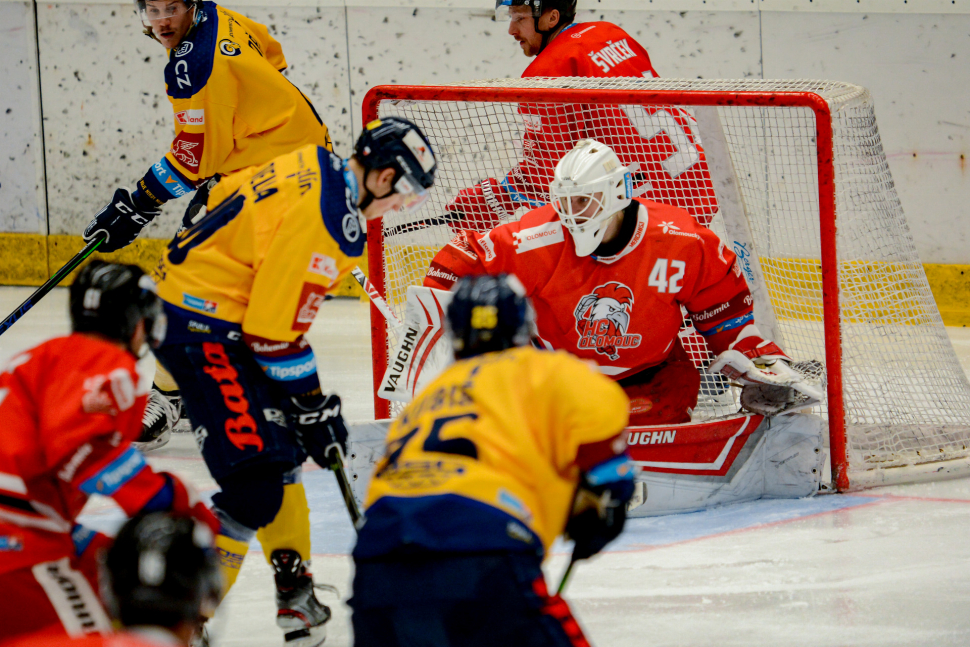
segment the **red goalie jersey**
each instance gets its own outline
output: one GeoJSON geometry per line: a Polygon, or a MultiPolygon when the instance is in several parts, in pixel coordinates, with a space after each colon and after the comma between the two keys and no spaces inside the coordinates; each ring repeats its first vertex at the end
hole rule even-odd
{"type": "MultiPolygon", "coordinates": [[[[695,135],[696,124],[689,114],[675,107],[620,106],[546,103],[518,105],[524,129],[522,161],[501,181],[491,178],[459,193],[448,209],[460,215],[461,221],[478,223],[483,229],[510,219],[519,207],[538,207],[548,201],[548,190],[557,162],[581,139],[594,139],[612,148],[624,165],[638,164],[639,168],[634,174],[634,194],[685,209],[702,224],[708,224],[717,210],[717,204],[703,151],[695,135]]],[[[618,26],[605,22],[572,24],[550,42],[523,73],[522,77],[657,77],[646,50],[618,26]]]]}
{"type": "MultiPolygon", "coordinates": [[[[666,362],[688,360],[677,342],[684,306],[714,354],[726,350],[746,325],[753,322],[752,298],[733,254],[712,231],[698,224],[686,211],[666,205],[636,198],[626,210],[618,240],[626,243],[609,256],[577,257],[571,235],[564,229],[551,205],[526,213],[520,221],[503,225],[487,232],[463,231],[434,257],[423,285],[448,290],[461,275],[513,273],[521,280],[536,310],[539,343],[548,348],[560,349],[596,362],[603,373],[622,381],[654,380],[653,368],[666,362]]],[[[693,388],[692,401],[696,402],[698,378],[696,369],[686,361],[682,377],[657,386],[668,391],[693,388]]],[[[678,418],[658,422],[685,421],[678,418]]],[[[638,394],[627,390],[633,400],[638,394]]]]}

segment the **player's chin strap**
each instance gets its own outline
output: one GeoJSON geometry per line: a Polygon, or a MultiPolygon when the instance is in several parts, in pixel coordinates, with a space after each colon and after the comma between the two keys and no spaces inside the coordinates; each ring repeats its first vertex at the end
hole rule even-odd
{"type": "Polygon", "coordinates": [[[365,197],[358,206],[358,210],[362,212],[373,202],[376,200],[380,200],[388,197],[395,193],[395,189],[393,187],[393,183],[390,191],[381,196],[376,196],[367,188],[366,183],[367,175],[375,169],[367,169],[365,176],[363,189],[365,192],[365,197]]]}
{"type": "Polygon", "coordinates": [[[561,32],[574,24],[572,21],[567,25],[561,28],[557,26],[547,30],[543,30],[539,29],[539,21],[541,17],[537,17],[533,16],[534,22],[534,31],[542,35],[542,39],[539,51],[541,53],[545,49],[555,32],[561,32]]]}

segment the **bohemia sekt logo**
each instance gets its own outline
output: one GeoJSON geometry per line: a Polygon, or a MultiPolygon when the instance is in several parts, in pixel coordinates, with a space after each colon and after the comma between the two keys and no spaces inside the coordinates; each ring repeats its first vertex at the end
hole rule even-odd
{"type": "Polygon", "coordinates": [[[641,334],[626,335],[634,301],[632,290],[620,282],[609,282],[594,289],[592,293],[581,298],[574,312],[577,323],[576,328],[580,335],[577,345],[580,349],[595,349],[597,353],[606,355],[613,361],[619,359],[619,349],[638,347],[641,342],[641,334]]]}

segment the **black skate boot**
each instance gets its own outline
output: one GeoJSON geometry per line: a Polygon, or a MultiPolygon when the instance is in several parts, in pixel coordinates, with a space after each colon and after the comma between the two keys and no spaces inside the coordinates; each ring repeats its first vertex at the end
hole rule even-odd
{"type": "Polygon", "coordinates": [[[327,585],[314,585],[312,576],[296,551],[289,549],[279,549],[272,552],[271,561],[275,571],[275,580],[277,589],[276,598],[278,608],[277,624],[284,632],[284,647],[316,647],[326,640],[326,624],[331,618],[331,610],[316,598],[314,589],[328,590],[337,594],[335,587],[327,585]]]}
{"type": "Polygon", "coordinates": [[[144,453],[160,448],[168,443],[173,429],[178,422],[181,408],[181,398],[177,395],[169,395],[153,387],[149,395],[143,419],[143,429],[138,441],[133,443],[135,447],[144,453]]]}

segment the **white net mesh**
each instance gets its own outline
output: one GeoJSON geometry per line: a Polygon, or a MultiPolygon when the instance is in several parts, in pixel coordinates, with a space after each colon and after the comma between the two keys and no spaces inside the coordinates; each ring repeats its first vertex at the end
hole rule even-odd
{"type": "MultiPolygon", "coordinates": [[[[721,138],[749,237],[748,248],[767,289],[776,338],[795,360],[825,359],[816,119],[811,108],[786,106],[783,94],[769,107],[721,105],[714,109],[719,130],[697,125],[699,97],[718,92],[720,104],[744,93],[814,92],[828,103],[832,118],[842,365],[825,367],[830,381],[841,368],[850,477],[856,485],[894,480],[873,469],[923,464],[970,456],[970,386],[953,353],[909,232],[881,144],[868,91],[858,86],[822,81],[623,79],[557,79],[474,80],[454,87],[484,88],[467,101],[394,99],[379,102],[378,116],[401,116],[416,122],[431,140],[440,164],[430,203],[416,215],[384,217],[384,250],[372,245],[371,253],[382,254],[386,299],[400,317],[407,287],[420,284],[435,253],[460,229],[486,230],[547,201],[546,189],[556,162],[579,138],[592,137],[612,146],[624,163],[638,162],[642,171],[635,190],[648,199],[683,207],[740,251],[735,241],[727,237],[725,197],[712,179],[714,139],[721,138]],[[494,101],[494,88],[588,89],[578,103],[558,102],[551,91],[547,102],[494,101]],[[630,90],[629,105],[596,105],[598,91],[630,90]],[[669,105],[651,103],[635,95],[660,90],[688,93],[669,105]]],[[[705,376],[695,418],[724,415],[737,411],[737,394],[718,378],[705,376]]],[[[680,337],[699,369],[711,359],[704,341],[687,324],[680,337]]],[[[827,417],[826,402],[816,412],[827,417]]]]}

